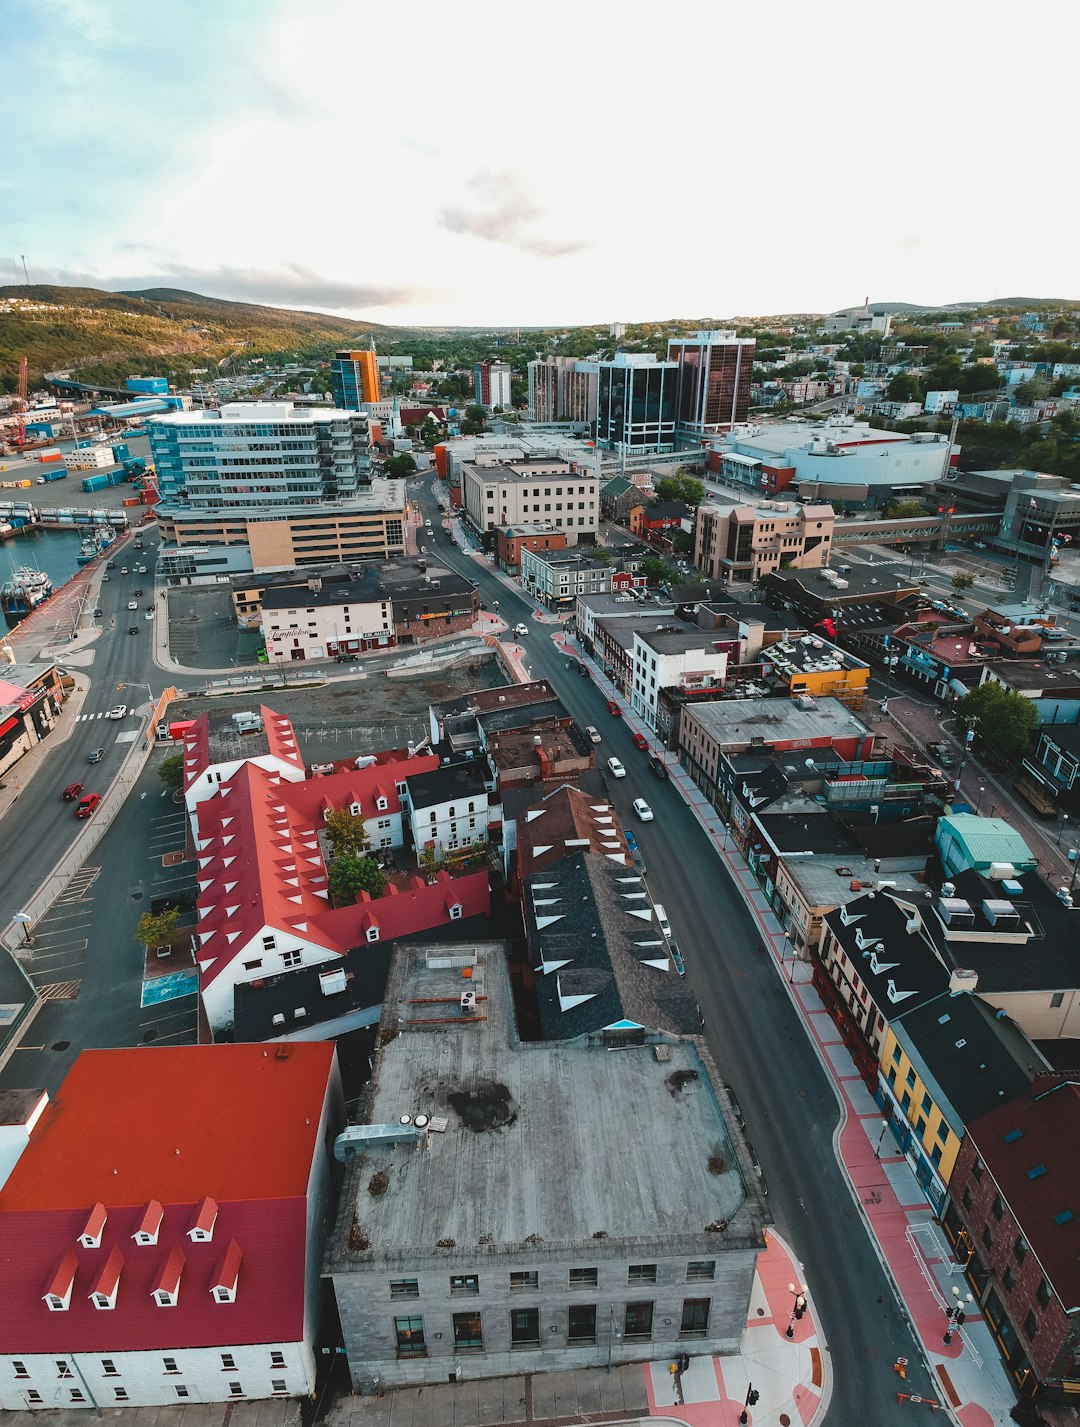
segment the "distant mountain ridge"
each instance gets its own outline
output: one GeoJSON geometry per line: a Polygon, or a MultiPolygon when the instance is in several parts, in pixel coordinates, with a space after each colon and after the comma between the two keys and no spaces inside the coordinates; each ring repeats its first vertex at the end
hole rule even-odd
{"type": "MultiPolygon", "coordinates": [[[[981,309],[1012,308],[1037,309],[1041,307],[1055,308],[1080,306],[1080,300],[1060,298],[1012,297],[993,298],[995,299],[939,304],[921,304],[905,302],[870,301],[868,305],[871,309],[883,309],[898,315],[938,312],[969,311],[981,309]]],[[[836,315],[851,309],[845,306],[828,315],[836,315]]],[[[849,307],[861,307],[863,303],[853,303],[849,307]]]]}

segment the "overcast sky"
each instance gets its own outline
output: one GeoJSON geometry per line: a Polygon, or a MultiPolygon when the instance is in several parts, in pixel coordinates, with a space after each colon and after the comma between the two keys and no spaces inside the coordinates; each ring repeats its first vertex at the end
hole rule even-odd
{"type": "Polygon", "coordinates": [[[119,288],[169,285],[227,298],[328,311],[395,324],[564,324],[829,310],[870,299],[938,303],[1008,296],[1075,296],[1080,196],[1074,153],[1076,8],[1056,1],[1025,14],[1011,4],[909,0],[902,6],[840,4],[579,0],[485,7],[264,0],[0,0],[0,112],[5,140],[0,168],[0,282],[21,281],[23,253],[32,279],[119,288]]]}

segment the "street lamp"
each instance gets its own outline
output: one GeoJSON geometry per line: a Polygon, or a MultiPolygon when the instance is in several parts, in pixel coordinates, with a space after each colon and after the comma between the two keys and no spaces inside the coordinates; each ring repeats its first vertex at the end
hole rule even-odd
{"type": "Polygon", "coordinates": [[[975,814],[978,815],[982,797],[986,790],[984,785],[980,785],[978,789],[978,795],[975,810],[975,814]]]}
{"type": "Polygon", "coordinates": [[[807,1307],[807,1301],[805,1296],[807,1289],[807,1284],[788,1283],[788,1290],[793,1296],[793,1306],[786,1333],[787,1339],[794,1338],[794,1322],[802,1319],[807,1307]]]}
{"type": "Polygon", "coordinates": [[[885,1134],[889,1127],[889,1119],[882,1119],[881,1124],[881,1129],[875,1152],[875,1158],[880,1159],[880,1155],[881,1147],[885,1134]]]}
{"type": "Polygon", "coordinates": [[[961,1329],[966,1317],[966,1306],[974,1301],[973,1293],[962,1294],[959,1287],[953,1286],[952,1291],[955,1301],[945,1307],[947,1323],[943,1339],[945,1345],[951,1345],[953,1331],[961,1329]]]}
{"type": "Polygon", "coordinates": [[[1067,812],[1062,812],[1056,841],[1056,845],[1060,847],[1063,834],[1069,819],[1067,812]]]}
{"type": "Polygon", "coordinates": [[[34,941],[29,929],[33,919],[27,912],[19,912],[14,915],[14,920],[18,921],[22,926],[25,945],[33,947],[34,941]]]}
{"type": "Polygon", "coordinates": [[[612,1361],[613,1347],[616,1340],[621,1340],[621,1333],[616,1325],[614,1303],[609,1308],[609,1341],[607,1367],[608,1374],[612,1373],[612,1361]]]}

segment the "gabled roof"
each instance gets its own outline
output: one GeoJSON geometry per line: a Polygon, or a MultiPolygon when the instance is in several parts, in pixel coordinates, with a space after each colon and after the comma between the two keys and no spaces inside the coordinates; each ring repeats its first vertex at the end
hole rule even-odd
{"type": "Polygon", "coordinates": [[[372,764],[362,769],[346,769],[330,774],[320,775],[287,786],[286,801],[292,813],[312,821],[316,827],[322,827],[324,808],[350,809],[354,804],[361,807],[360,817],[366,819],[402,811],[396,785],[416,776],[439,768],[439,757],[426,752],[413,757],[372,764]],[[383,810],[376,807],[376,799],[384,796],[388,805],[383,810]]]}
{"type": "Polygon", "coordinates": [[[1017,1220],[1026,1239],[1067,1311],[1073,1310],[1080,1300],[1080,1082],[1047,1076],[1036,1079],[1030,1092],[1002,1105],[971,1123],[967,1129],[981,1157],[1017,1220]]]}
{"type": "Polygon", "coordinates": [[[303,1336],[307,1193],[313,1160],[322,1153],[323,1112],[335,1071],[333,1046],[311,1042],[269,1053],[260,1046],[239,1045],[87,1051],[80,1056],[32,1135],[0,1196],[0,1343],[12,1353],[108,1352],[295,1341],[303,1336]],[[235,1304],[215,1304],[210,1290],[233,1240],[244,1254],[235,1304]],[[191,1242],[187,1231],[209,1197],[218,1205],[210,1242],[191,1242]],[[78,1240],[87,1224],[87,1206],[101,1204],[105,1212],[100,1247],[83,1247],[78,1240]],[[156,1244],[139,1244],[135,1238],[154,1200],[162,1209],[156,1244]],[[161,1309],[152,1296],[156,1289],[178,1292],[176,1307],[161,1309]],[[67,1301],[67,1310],[51,1311],[43,1299],[48,1291],[67,1301]],[[115,1301],[108,1311],[95,1307],[94,1293],[115,1301]]]}
{"type": "Polygon", "coordinates": [[[522,882],[526,935],[535,971],[544,1039],[567,1040],[622,1023],[682,1034],[694,1034],[701,1024],[693,994],[674,970],[662,936],[654,920],[644,882],[634,870],[582,849],[522,882]]]}
{"type": "Polygon", "coordinates": [[[541,798],[525,811],[518,824],[518,868],[521,881],[565,858],[586,849],[622,866],[630,866],[631,860],[618,816],[607,799],[596,799],[574,787],[563,786],[541,798]]]}

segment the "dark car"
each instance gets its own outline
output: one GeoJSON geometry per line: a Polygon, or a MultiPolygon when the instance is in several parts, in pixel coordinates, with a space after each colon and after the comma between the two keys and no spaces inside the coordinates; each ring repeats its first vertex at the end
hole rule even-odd
{"type": "Polygon", "coordinates": [[[79,801],[75,810],[75,817],[79,819],[85,819],[90,817],[101,800],[101,795],[96,793],[93,793],[83,796],[79,801]]]}
{"type": "Polygon", "coordinates": [[[648,764],[649,768],[653,775],[659,779],[667,779],[669,775],[667,766],[659,756],[654,755],[649,758],[648,764]]]}
{"type": "Polygon", "coordinates": [[[586,664],[579,661],[576,666],[576,671],[580,677],[589,677],[589,670],[586,664]]]}
{"type": "Polygon", "coordinates": [[[139,597],[143,596],[144,592],[143,588],[139,587],[134,590],[134,596],[139,597]]]}
{"type": "Polygon", "coordinates": [[[103,760],[105,752],[104,747],[93,750],[88,757],[88,763],[95,764],[103,760]]]}
{"type": "Polygon", "coordinates": [[[137,635],[139,631],[138,630],[138,626],[133,626],[129,627],[128,631],[129,635],[137,635]]]}
{"type": "Polygon", "coordinates": [[[82,793],[84,785],[80,782],[76,782],[69,785],[63,790],[62,797],[64,801],[72,801],[78,798],[82,793]]]}
{"type": "Polygon", "coordinates": [[[606,710],[613,716],[621,716],[621,710],[618,703],[614,699],[606,700],[606,710]]]}

